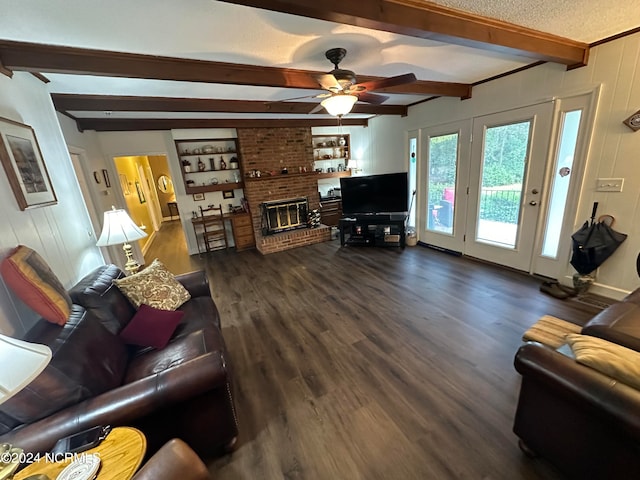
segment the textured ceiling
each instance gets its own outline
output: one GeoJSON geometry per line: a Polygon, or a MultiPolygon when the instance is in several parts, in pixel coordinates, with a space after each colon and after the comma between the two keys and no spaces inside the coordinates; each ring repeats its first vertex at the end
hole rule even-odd
{"type": "Polygon", "coordinates": [[[640,26],[640,0],[502,0],[432,0],[433,3],[500,20],[587,43],[591,43],[640,26]]]}
{"type": "MultiPolygon", "coordinates": [[[[328,48],[344,47],[349,51],[341,66],[359,74],[385,77],[413,72],[419,80],[472,83],[531,64],[535,60],[522,56],[403,35],[210,0],[190,0],[186,2],[171,0],[111,0],[107,2],[88,2],[84,0],[0,0],[0,40],[7,40],[235,63],[319,71],[328,71],[333,68],[323,54],[328,48]]],[[[640,26],[640,0],[538,0],[534,1],[498,0],[436,0],[437,4],[501,20],[579,41],[590,43],[640,26]]],[[[52,93],[202,98],[271,101],[321,93],[307,90],[204,83],[59,74],[42,71],[52,82],[47,86],[52,93]]],[[[177,114],[122,112],[113,111],[111,118],[175,117],[177,114]]],[[[430,97],[392,94],[386,104],[408,105],[430,97]]],[[[192,113],[183,117],[230,118],[229,114],[207,112],[200,114],[192,113]]],[[[96,112],[70,112],[78,117],[96,117],[96,112]]],[[[261,118],[274,118],[273,114],[261,114],[261,118]]]]}

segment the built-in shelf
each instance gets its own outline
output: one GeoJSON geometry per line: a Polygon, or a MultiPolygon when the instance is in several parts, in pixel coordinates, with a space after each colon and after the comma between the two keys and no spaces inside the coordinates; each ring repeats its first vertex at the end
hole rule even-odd
{"type": "Polygon", "coordinates": [[[222,138],[218,139],[191,139],[175,140],[176,149],[181,165],[181,171],[185,187],[185,193],[190,194],[229,190],[243,188],[244,184],[242,180],[238,182],[234,181],[242,178],[242,166],[238,153],[239,149],[236,138],[222,138]],[[220,176],[217,184],[211,183],[211,178],[204,186],[200,180],[205,180],[201,174],[215,174],[220,176]],[[217,166],[222,157],[227,168],[210,168],[217,166]],[[198,163],[207,167],[202,170],[198,169],[198,163]],[[189,167],[189,171],[185,171],[185,165],[189,167]],[[235,168],[229,168],[231,162],[235,168]],[[187,182],[194,179],[194,183],[187,182]],[[205,152],[204,148],[211,151],[205,152]]]}
{"type": "Polygon", "coordinates": [[[317,173],[319,179],[332,178],[348,177],[351,176],[351,170],[346,170],[348,171],[333,172],[317,173]]]}
{"type": "Polygon", "coordinates": [[[185,191],[187,194],[202,193],[214,191],[223,191],[235,189],[239,189],[244,187],[244,182],[229,182],[227,183],[221,183],[213,185],[205,185],[195,186],[185,185],[185,191]]]}
{"type": "Polygon", "coordinates": [[[318,179],[329,178],[342,177],[346,177],[351,176],[351,171],[342,171],[340,172],[314,172],[292,173],[284,174],[268,175],[264,175],[260,177],[246,177],[244,182],[250,182],[265,181],[289,178],[292,177],[313,177],[318,179]]]}
{"type": "Polygon", "coordinates": [[[225,151],[223,152],[199,153],[183,153],[179,154],[179,157],[197,157],[208,156],[219,155],[232,154],[236,154],[236,151],[225,151]]]}
{"type": "Polygon", "coordinates": [[[326,134],[322,135],[312,135],[312,142],[314,161],[314,169],[321,168],[325,171],[328,164],[335,168],[336,163],[343,163],[346,171],[326,172],[322,172],[318,173],[318,179],[336,178],[350,176],[351,174],[347,168],[350,154],[350,135],[346,134],[326,134]],[[327,154],[331,158],[322,158],[327,154]]]}
{"type": "Polygon", "coordinates": [[[185,171],[184,173],[188,175],[189,174],[203,173],[210,172],[220,172],[235,171],[239,171],[239,169],[234,169],[229,168],[225,169],[206,169],[202,170],[190,171],[189,172],[185,171]]]}

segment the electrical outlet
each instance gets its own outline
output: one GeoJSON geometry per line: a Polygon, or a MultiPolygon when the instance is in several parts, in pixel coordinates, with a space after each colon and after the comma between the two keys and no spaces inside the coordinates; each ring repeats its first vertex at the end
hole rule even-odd
{"type": "Polygon", "coordinates": [[[622,192],[624,180],[624,178],[598,178],[596,181],[596,191],[603,192],[622,192]]]}

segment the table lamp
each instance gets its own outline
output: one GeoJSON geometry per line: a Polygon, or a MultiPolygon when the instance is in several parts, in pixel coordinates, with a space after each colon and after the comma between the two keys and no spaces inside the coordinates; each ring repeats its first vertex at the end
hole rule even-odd
{"type": "Polygon", "coordinates": [[[148,235],[136,225],[125,210],[121,209],[116,209],[113,205],[112,210],[104,212],[103,228],[99,239],[96,244],[98,246],[107,246],[123,244],[123,249],[125,253],[127,261],[125,265],[125,269],[129,274],[133,274],[137,272],[139,268],[139,264],[133,257],[131,244],[129,242],[138,240],[148,235]]]}
{"type": "Polygon", "coordinates": [[[52,353],[48,346],[39,344],[31,343],[5,336],[0,334],[0,367],[0,404],[4,402],[20,391],[38,376],[47,365],[51,359],[52,353]]]}
{"type": "MultiPolygon", "coordinates": [[[[0,405],[19,392],[34,380],[50,362],[52,353],[48,346],[39,344],[31,343],[5,336],[0,333],[0,392],[0,405]]],[[[7,479],[11,478],[21,462],[23,449],[7,444],[1,444],[0,449],[0,479],[7,479]]]]}

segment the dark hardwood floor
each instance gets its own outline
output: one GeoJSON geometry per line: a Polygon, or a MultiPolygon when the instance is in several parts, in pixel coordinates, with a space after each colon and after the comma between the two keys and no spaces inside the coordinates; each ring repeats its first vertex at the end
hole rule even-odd
{"type": "Polygon", "coordinates": [[[512,365],[523,332],[545,313],[581,323],[595,314],[598,308],[569,300],[559,300],[539,292],[540,281],[530,276],[417,246],[400,249],[340,247],[337,240],[266,256],[254,251],[221,251],[199,257],[180,258],[179,247],[170,244],[151,248],[174,273],[205,267],[222,318],[224,335],[232,358],[240,432],[238,448],[233,454],[208,462],[214,479],[399,479],[561,479],[549,464],[523,456],[511,429],[519,388],[519,376],[512,365]]]}

